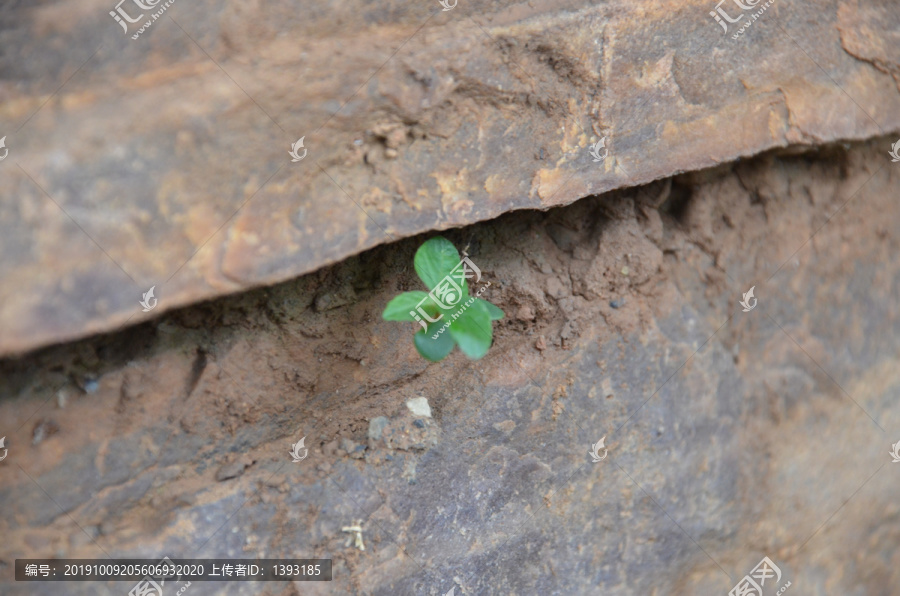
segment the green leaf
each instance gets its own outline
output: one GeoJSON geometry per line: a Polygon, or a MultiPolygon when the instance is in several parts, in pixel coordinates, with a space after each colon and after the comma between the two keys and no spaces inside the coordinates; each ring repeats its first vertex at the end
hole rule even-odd
{"type": "MultiPolygon", "coordinates": [[[[423,291],[413,291],[401,294],[392,299],[387,305],[382,315],[384,320],[393,321],[416,321],[414,316],[409,312],[415,311],[419,304],[423,299],[428,298],[428,294],[423,291]]],[[[433,319],[438,309],[431,299],[427,299],[422,305],[433,319]]]]}
{"type": "Polygon", "coordinates": [[[486,310],[489,316],[491,321],[498,320],[504,318],[505,314],[500,308],[494,305],[488,301],[480,298],[476,298],[476,303],[481,304],[486,310]]]}
{"type": "Polygon", "coordinates": [[[415,346],[420,355],[432,362],[437,362],[443,359],[452,351],[454,344],[454,340],[451,336],[449,328],[444,329],[442,333],[438,333],[446,321],[446,317],[434,323],[429,323],[427,331],[423,330],[418,331],[414,337],[415,346]],[[437,334],[437,339],[431,339],[434,334],[437,334]]]}
{"type": "MultiPolygon", "coordinates": [[[[385,308],[381,316],[386,320],[423,323],[417,314],[423,319],[441,317],[438,321],[428,323],[427,328],[418,331],[414,336],[414,344],[420,355],[432,362],[438,362],[451,353],[455,344],[470,358],[479,360],[488,352],[492,341],[492,321],[502,319],[505,315],[502,310],[485,300],[469,296],[469,291],[464,279],[458,288],[462,290],[462,296],[454,295],[453,288],[443,285],[440,297],[433,296],[437,287],[456,268],[460,266],[460,257],[452,243],[442,237],[435,237],[425,242],[416,252],[414,264],[417,273],[430,292],[415,291],[404,293],[392,299],[385,308]],[[450,320],[455,313],[456,319],[450,320]]],[[[461,276],[457,275],[453,282],[457,285],[461,276]]]]}
{"type": "Polygon", "coordinates": [[[441,236],[428,239],[417,251],[414,258],[414,266],[417,274],[430,291],[460,262],[459,254],[451,242],[441,236]]]}
{"type": "Polygon", "coordinates": [[[487,309],[476,301],[455,320],[451,322],[449,330],[454,340],[466,356],[472,359],[480,359],[485,355],[491,346],[492,338],[492,323],[487,309]]]}

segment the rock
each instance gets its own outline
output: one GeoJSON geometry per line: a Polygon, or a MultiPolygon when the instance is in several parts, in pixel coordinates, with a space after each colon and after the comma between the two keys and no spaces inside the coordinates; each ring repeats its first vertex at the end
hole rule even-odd
{"type": "Polygon", "coordinates": [[[379,416],[370,420],[369,425],[367,437],[371,440],[374,441],[381,439],[384,428],[387,426],[388,422],[387,418],[383,416],[379,416]]]}
{"type": "MultiPolygon", "coordinates": [[[[476,363],[457,353],[436,366],[417,358],[407,326],[378,319],[389,298],[416,285],[410,261],[418,238],[348,260],[372,276],[353,307],[316,313],[310,305],[321,284],[339,278],[336,267],[286,283],[187,308],[211,321],[207,329],[160,333],[145,324],[1,363],[0,421],[12,421],[10,460],[0,461],[3,555],[0,592],[55,593],[47,584],[15,589],[12,560],[35,554],[25,536],[52,536],[47,552],[69,544],[69,557],[97,557],[97,545],[71,538],[82,527],[101,525],[104,551],[147,558],[192,553],[209,537],[203,557],[336,555],[334,581],[321,590],[349,594],[445,594],[453,584],[469,594],[725,594],[764,556],[770,556],[800,593],[890,594],[900,581],[895,538],[900,532],[889,435],[897,425],[895,356],[900,350],[900,309],[896,308],[900,203],[895,200],[898,178],[886,150],[896,139],[883,138],[796,155],[766,155],[698,174],[699,182],[683,177],[662,209],[664,260],[651,259],[642,241],[629,247],[626,236],[649,233],[629,223],[636,209],[610,211],[621,192],[543,213],[511,214],[476,227],[446,233],[483,238],[478,264],[488,278],[501,274],[538,293],[549,273],[536,263],[549,262],[563,280],[593,272],[604,299],[548,300],[538,330],[510,321],[497,329],[489,355],[476,363]],[[51,413],[65,431],[33,449],[30,426],[47,412],[67,365],[110,345],[125,346],[96,369],[105,375],[101,392],[51,413]],[[378,447],[360,460],[318,458],[318,444],[339,437],[357,437],[377,411],[392,414],[381,425],[378,447]],[[214,472],[230,453],[259,458],[262,470],[234,482],[215,483],[214,472]],[[550,240],[540,241],[543,221],[559,219],[586,222],[569,253],[550,240]],[[188,397],[185,362],[201,342],[215,361],[188,397]],[[133,361],[136,401],[123,414],[115,411],[114,381],[124,374],[133,361]],[[413,416],[404,401],[441,392],[441,420],[413,416]],[[365,518],[367,552],[344,549],[343,525],[365,518]],[[611,316],[605,283],[628,284],[628,308],[611,316]],[[286,449],[306,432],[311,461],[291,464],[286,449]],[[755,282],[762,308],[740,314],[736,301],[755,282]],[[614,448],[603,463],[593,464],[587,450],[602,437],[614,448]],[[802,266],[774,271],[815,231],[815,237],[797,254],[802,266]],[[567,343],[558,335],[571,320],[581,332],[567,343]],[[180,426],[184,415],[206,422],[191,432],[180,426]],[[539,355],[530,346],[541,333],[551,339],[539,355]],[[620,242],[597,257],[602,236],[620,242]],[[829,192],[810,202],[812,183],[829,192]],[[629,252],[629,279],[617,274],[629,252]],[[723,224],[722,212],[732,213],[736,228],[723,224]],[[302,370],[303,384],[287,368],[302,370]]],[[[94,596],[96,584],[70,581],[67,595],[94,596]]],[[[220,593],[254,593],[258,586],[231,581],[220,593]]],[[[498,305],[515,313],[515,292],[498,305]]],[[[456,11],[434,17],[457,20],[456,11]]]]}
{"type": "Polygon", "coordinates": [[[407,400],[406,404],[407,408],[411,411],[414,416],[431,418],[431,409],[426,397],[418,397],[407,400]]]}
{"type": "Polygon", "coordinates": [[[322,446],[322,450],[323,454],[327,456],[331,456],[335,455],[339,447],[339,442],[337,439],[330,441],[322,446]]]}
{"type": "Polygon", "coordinates": [[[245,472],[243,471],[253,463],[247,457],[240,457],[234,462],[221,466],[215,475],[216,481],[223,481],[241,476],[245,472]]]}
{"type": "Polygon", "coordinates": [[[347,438],[342,438],[340,444],[345,453],[349,455],[355,451],[357,444],[353,441],[347,438]]]}
{"type": "Polygon", "coordinates": [[[48,437],[58,432],[60,429],[59,425],[54,421],[50,419],[41,420],[36,423],[33,429],[32,436],[32,444],[37,445],[44,441],[48,437]]]}
{"type": "MultiPolygon", "coordinates": [[[[233,4],[203,1],[196,19],[188,3],[176,3],[135,41],[140,22],[121,24],[104,14],[67,21],[65,49],[48,41],[56,31],[26,2],[9,7],[3,31],[17,67],[4,79],[8,120],[29,128],[2,131],[10,157],[2,163],[6,191],[18,197],[15,209],[0,210],[0,236],[6,265],[0,285],[0,355],[14,354],[140,322],[185,305],[293,278],[388,241],[492,219],[514,209],[543,210],[618,188],[637,186],[680,172],[703,170],[774,148],[857,139],[900,129],[900,100],[894,80],[897,58],[890,50],[897,23],[890,5],[814,0],[805,9],[814,19],[767,10],[745,35],[729,22],[725,34],[705,6],[658,11],[651,0],[617,3],[578,0],[568,3],[492,3],[471,15],[494,43],[477,43],[461,33],[460,10],[441,12],[420,31],[427,17],[402,0],[380,2],[376,17],[362,0],[329,0],[299,20],[274,1],[260,3],[252,19],[233,4]],[[98,33],[120,55],[141,54],[135,71],[124,71],[119,61],[94,56],[98,33]],[[191,19],[191,35],[207,51],[185,52],[180,21],[191,19]],[[49,225],[43,214],[49,196],[69,215],[49,225]],[[588,149],[604,137],[609,154],[601,164],[593,162],[588,149]],[[287,149],[302,137],[309,157],[292,163],[287,149]],[[528,134],[510,135],[510,111],[528,125],[528,134]],[[153,286],[158,303],[145,313],[138,300],[153,286]],[[297,53],[284,52],[283,40],[309,40],[297,53]],[[122,292],[122,270],[135,277],[137,287],[122,292]],[[128,87],[128,101],[104,90],[128,87]],[[239,84],[221,84],[222,68],[239,84]],[[810,56],[828,71],[810,71],[810,56]]],[[[317,312],[329,312],[352,299],[350,291],[328,290],[314,300],[317,312]]],[[[550,235],[564,249],[575,241],[557,228],[550,235]]]]}
{"type": "Polygon", "coordinates": [[[264,478],[263,482],[267,487],[274,488],[279,488],[285,480],[284,475],[280,474],[274,474],[274,475],[264,478]]]}
{"type": "Polygon", "coordinates": [[[518,310],[516,314],[516,319],[524,321],[534,321],[535,317],[534,309],[529,305],[522,305],[518,310]]]}

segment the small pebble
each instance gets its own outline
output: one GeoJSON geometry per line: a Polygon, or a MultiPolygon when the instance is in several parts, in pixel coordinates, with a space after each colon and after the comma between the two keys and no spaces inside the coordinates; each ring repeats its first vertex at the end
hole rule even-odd
{"type": "Polygon", "coordinates": [[[418,419],[414,421],[414,425],[419,428],[425,428],[425,423],[423,420],[419,419],[418,419]]]}
{"type": "Polygon", "coordinates": [[[54,434],[60,430],[59,426],[53,420],[40,420],[35,426],[33,430],[33,445],[37,445],[44,441],[49,436],[54,434]]]}
{"type": "Polygon", "coordinates": [[[355,450],[357,446],[355,442],[347,438],[341,438],[341,447],[347,454],[351,454],[355,450]]]}
{"type": "Polygon", "coordinates": [[[84,389],[86,393],[91,394],[95,393],[99,389],[99,384],[97,380],[92,378],[86,378],[84,381],[84,389]]]}
{"type": "Polygon", "coordinates": [[[620,308],[625,305],[625,300],[624,298],[620,298],[614,300],[609,303],[612,308],[616,309],[620,308]]]}
{"type": "Polygon", "coordinates": [[[406,403],[407,408],[416,416],[419,416],[431,418],[431,409],[429,404],[427,398],[423,397],[409,399],[406,403]]]}
{"type": "Polygon", "coordinates": [[[388,419],[382,415],[371,420],[369,424],[368,434],[368,438],[372,440],[379,440],[381,437],[384,429],[388,423],[388,419]]]}
{"type": "Polygon", "coordinates": [[[223,481],[241,476],[244,472],[248,464],[244,459],[240,459],[229,464],[226,464],[219,468],[215,475],[215,479],[220,482],[223,481]]]}
{"type": "MultiPolygon", "coordinates": [[[[339,443],[337,439],[335,439],[325,444],[322,448],[322,452],[326,455],[333,456],[339,447],[339,443]]],[[[322,437],[323,439],[326,437],[322,437]]]]}

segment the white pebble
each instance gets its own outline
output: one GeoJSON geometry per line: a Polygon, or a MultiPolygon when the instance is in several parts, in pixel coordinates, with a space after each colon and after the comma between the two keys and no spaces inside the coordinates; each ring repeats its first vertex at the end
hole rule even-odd
{"type": "Polygon", "coordinates": [[[421,417],[426,417],[431,418],[431,409],[426,397],[418,397],[410,399],[406,402],[406,405],[411,412],[416,416],[421,417]]]}

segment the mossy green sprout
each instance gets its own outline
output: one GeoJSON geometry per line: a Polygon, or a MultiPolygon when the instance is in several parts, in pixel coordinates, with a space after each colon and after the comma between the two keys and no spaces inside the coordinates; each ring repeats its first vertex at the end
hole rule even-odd
{"type": "Polygon", "coordinates": [[[459,254],[453,244],[443,237],[433,237],[421,245],[414,256],[414,269],[430,292],[418,291],[406,292],[395,297],[387,305],[382,315],[384,320],[416,322],[423,327],[414,336],[414,344],[420,355],[429,361],[438,362],[448,355],[456,344],[467,357],[478,360],[486,354],[492,344],[492,322],[505,316],[502,310],[489,302],[476,296],[470,296],[466,280],[459,275],[461,263],[459,254]],[[433,292],[440,287],[441,292],[433,292]],[[456,294],[458,287],[461,295],[456,294]]]}

